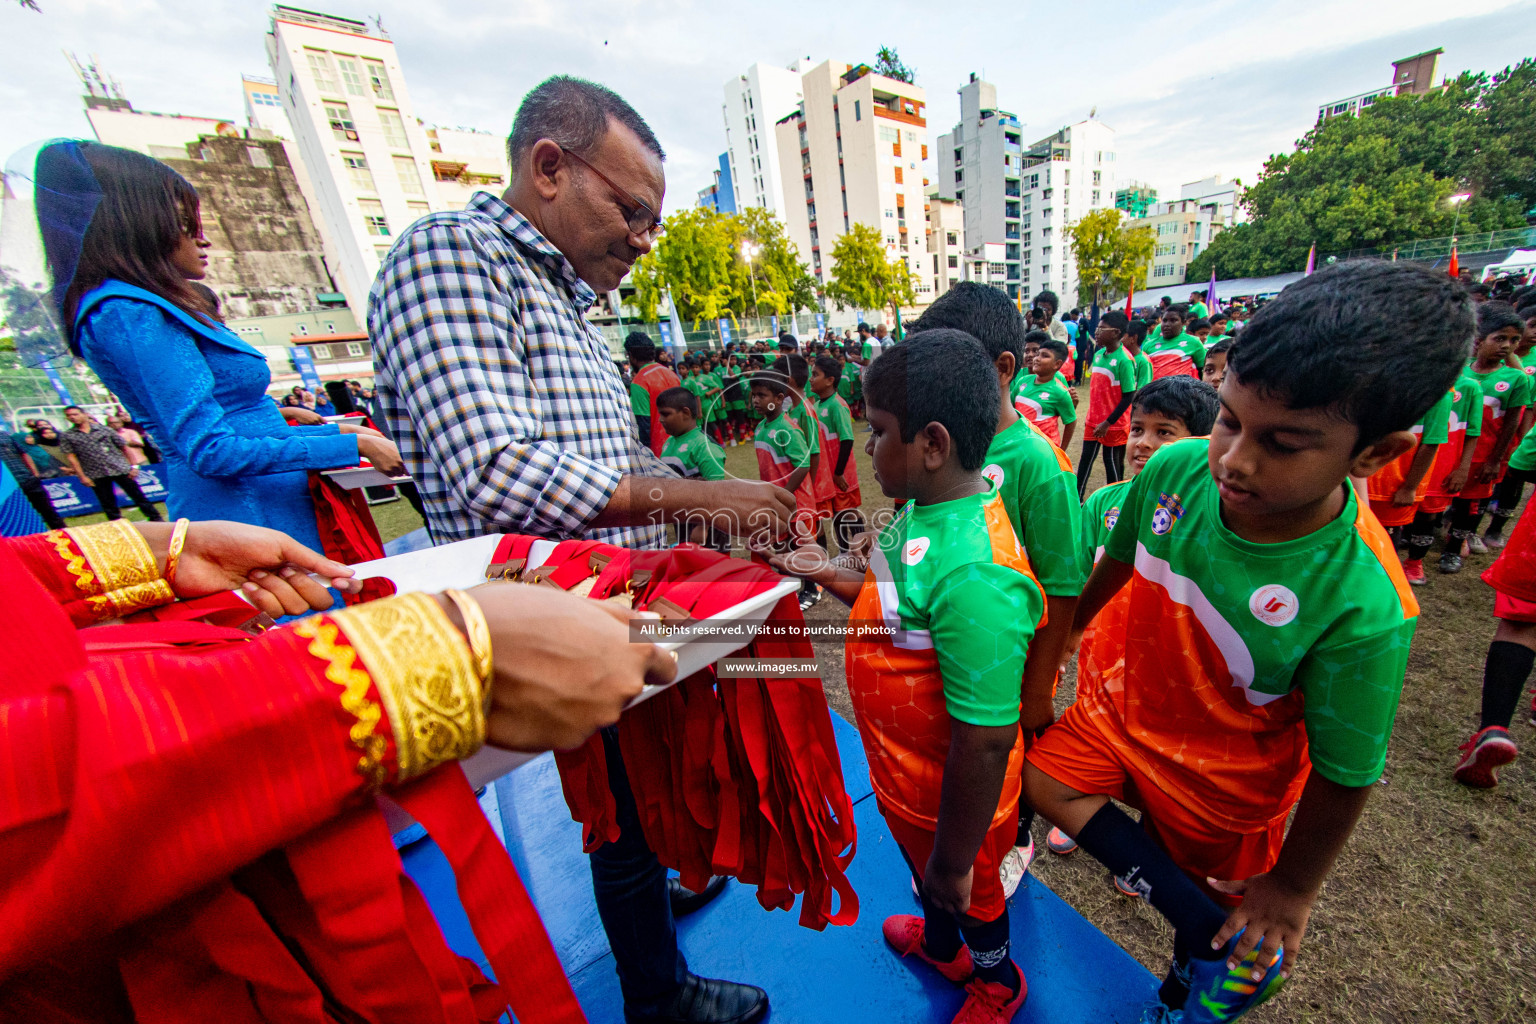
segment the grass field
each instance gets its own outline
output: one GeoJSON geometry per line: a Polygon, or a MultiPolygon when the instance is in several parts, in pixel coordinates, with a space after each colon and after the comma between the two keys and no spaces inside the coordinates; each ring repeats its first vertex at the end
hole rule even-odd
{"type": "MultiPolygon", "coordinates": [[[[1492,593],[1477,577],[1491,558],[1472,556],[1459,576],[1441,576],[1431,568],[1429,585],[1416,590],[1422,609],[1385,775],[1316,907],[1296,975],[1286,992],[1249,1018],[1257,1022],[1326,1022],[1332,1024],[1375,1022],[1511,1022],[1536,1020],[1536,934],[1531,906],[1536,890],[1536,774],[1528,757],[1504,769],[1502,786],[1491,792],[1469,791],[1449,776],[1459,746],[1476,724],[1483,658],[1493,632],[1492,593]]],[[[1159,976],[1166,967],[1172,934],[1148,905],[1119,896],[1102,868],[1082,853],[1063,860],[1041,852],[1034,874],[1159,976]]],[[[829,705],[851,721],[840,642],[817,644],[829,705]]],[[[374,507],[381,534],[388,540],[421,524],[405,501],[374,507]]],[[[756,464],[750,447],[727,449],[727,466],[737,476],[756,478],[756,464]]],[[[874,488],[863,451],[859,452],[866,515],[888,504],[874,488]]],[[[1512,732],[1516,742],[1536,752],[1536,739],[1523,701],[1512,732]]],[[[828,597],[808,614],[812,620],[832,621],[846,610],[828,597]]],[[[1063,708],[1074,698],[1075,666],[1062,684],[1057,703],[1063,708]]],[[[1037,822],[1035,840],[1044,852],[1045,825],[1037,822]]]]}

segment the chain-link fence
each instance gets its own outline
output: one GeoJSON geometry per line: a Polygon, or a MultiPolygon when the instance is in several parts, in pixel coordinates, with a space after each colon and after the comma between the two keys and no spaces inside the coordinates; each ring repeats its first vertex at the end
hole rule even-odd
{"type": "MultiPolygon", "coordinates": [[[[1424,260],[1450,257],[1453,235],[1435,238],[1421,239],[1390,246],[1355,249],[1341,252],[1322,254],[1323,262],[1331,257],[1338,261],[1367,258],[1395,258],[1407,260],[1424,260]]],[[[1460,233],[1454,237],[1458,254],[1462,256],[1502,249],[1536,247],[1536,228],[1528,227],[1487,232],[1460,233]]]]}
{"type": "MultiPolygon", "coordinates": [[[[788,331],[803,339],[808,339],[829,328],[841,334],[844,329],[852,331],[862,319],[871,323],[879,322],[882,311],[831,310],[826,313],[804,310],[794,314],[777,317],[744,317],[694,323],[683,321],[685,343],[689,350],[721,350],[725,341],[746,342],[775,339],[779,332],[788,331]]],[[[634,330],[645,333],[659,345],[670,344],[670,323],[645,323],[627,320],[620,323],[600,325],[600,329],[616,358],[623,359],[623,339],[634,330]]]]}

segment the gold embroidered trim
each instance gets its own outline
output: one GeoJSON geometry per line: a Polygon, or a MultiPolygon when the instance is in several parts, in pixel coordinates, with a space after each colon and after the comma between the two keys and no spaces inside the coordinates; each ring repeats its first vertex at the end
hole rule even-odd
{"type": "Polygon", "coordinates": [[[144,609],[174,602],[176,598],[168,583],[161,578],[111,591],[102,595],[94,595],[87,598],[88,607],[96,614],[112,617],[119,617],[144,609]]]}
{"type": "Polygon", "coordinates": [[[87,566],[84,554],[75,554],[76,549],[72,544],[70,534],[64,530],[53,530],[46,533],[46,538],[54,547],[61,560],[65,561],[67,571],[74,575],[77,588],[88,593],[99,593],[99,583],[95,575],[87,566]]]}
{"type": "Polygon", "coordinates": [[[356,719],[349,729],[349,738],[361,754],[355,769],[374,787],[381,785],[385,777],[383,759],[387,746],[385,738],[377,733],[377,726],[382,714],[378,704],[368,698],[371,676],[355,667],[357,651],[345,642],[337,643],[338,627],[319,615],[298,622],[293,628],[296,634],[312,641],[308,647],[308,653],[328,663],[324,674],[328,680],[342,687],[340,701],[343,708],[356,719]]]}
{"type": "Polygon", "coordinates": [[[395,737],[400,780],[419,776],[437,765],[465,758],[484,743],[485,719],[481,704],[481,690],[470,647],[433,598],[419,592],[366,603],[331,616],[340,625],[375,682],[395,737]]]}
{"type": "Polygon", "coordinates": [[[65,533],[72,539],[100,581],[98,592],[103,593],[134,587],[161,579],[155,556],[142,536],[128,520],[117,520],[105,523],[66,529],[65,533]]]}

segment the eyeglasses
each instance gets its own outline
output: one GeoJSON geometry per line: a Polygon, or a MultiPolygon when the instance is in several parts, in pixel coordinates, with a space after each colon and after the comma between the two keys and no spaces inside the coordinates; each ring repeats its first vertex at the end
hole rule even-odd
{"type": "Polygon", "coordinates": [[[627,225],[631,233],[652,239],[659,235],[664,229],[659,213],[654,211],[645,203],[613,182],[610,178],[588,161],[572,151],[562,147],[562,152],[580,163],[595,174],[619,196],[627,197],[634,205],[632,207],[620,200],[618,204],[625,215],[627,225]]]}

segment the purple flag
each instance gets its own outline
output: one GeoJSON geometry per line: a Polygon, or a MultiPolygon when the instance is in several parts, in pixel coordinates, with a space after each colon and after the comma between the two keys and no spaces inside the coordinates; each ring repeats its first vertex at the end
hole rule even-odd
{"type": "Polygon", "coordinates": [[[1216,272],[1213,266],[1206,298],[1206,304],[1208,308],[1208,315],[1219,312],[1220,306],[1217,298],[1216,285],[1216,272]]]}
{"type": "Polygon", "coordinates": [[[1316,253],[1315,241],[1309,249],[1309,251],[1304,272],[1304,276],[1309,276],[1315,271],[1316,253]]]}

